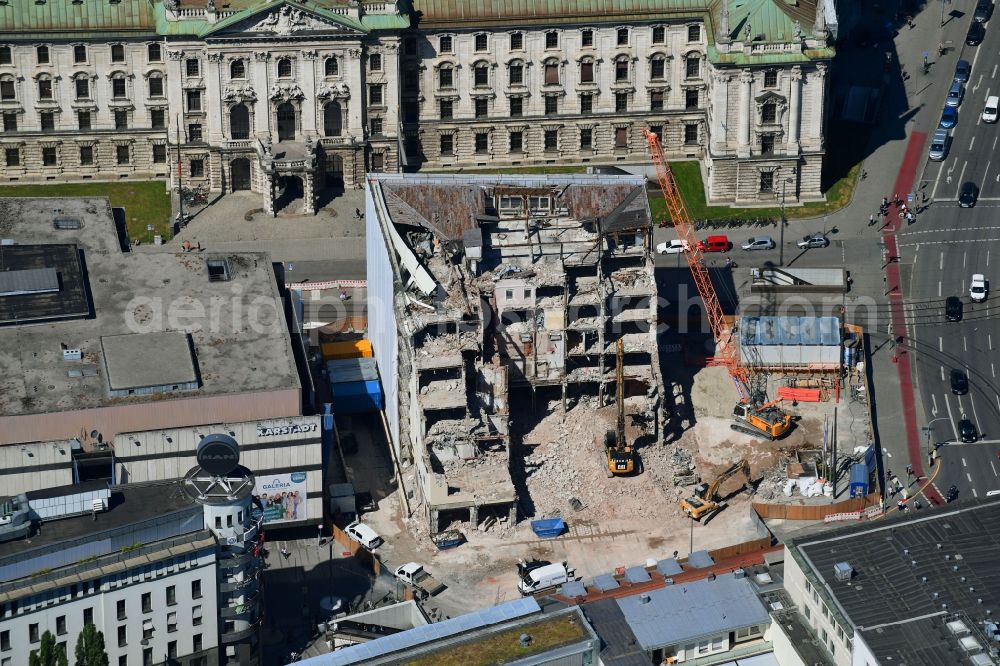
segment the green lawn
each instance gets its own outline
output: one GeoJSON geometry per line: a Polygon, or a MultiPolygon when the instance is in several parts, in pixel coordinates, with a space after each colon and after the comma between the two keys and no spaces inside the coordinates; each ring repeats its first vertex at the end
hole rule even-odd
{"type": "Polygon", "coordinates": [[[97,196],[109,198],[112,207],[125,207],[127,231],[131,239],[139,239],[144,243],[151,243],[153,234],[160,234],[166,239],[170,238],[170,220],[171,212],[170,199],[163,181],[145,181],[141,182],[96,182],[84,183],[8,185],[0,186],[0,197],[74,197],[97,196]],[[147,232],[147,224],[154,224],[154,233],[147,232]]]}

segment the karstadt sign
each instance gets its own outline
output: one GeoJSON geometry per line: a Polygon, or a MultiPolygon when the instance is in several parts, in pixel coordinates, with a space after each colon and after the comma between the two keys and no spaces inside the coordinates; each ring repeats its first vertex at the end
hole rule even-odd
{"type": "Polygon", "coordinates": [[[269,426],[257,425],[257,437],[261,438],[265,437],[289,435],[293,434],[312,433],[318,431],[318,425],[314,422],[309,423],[287,424],[275,426],[269,426]]]}

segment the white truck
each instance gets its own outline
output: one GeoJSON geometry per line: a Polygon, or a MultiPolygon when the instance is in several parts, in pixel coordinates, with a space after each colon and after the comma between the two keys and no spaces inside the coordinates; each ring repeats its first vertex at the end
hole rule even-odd
{"type": "Polygon", "coordinates": [[[445,586],[434,578],[424,570],[423,566],[415,562],[410,562],[396,568],[394,573],[396,577],[415,588],[423,596],[433,596],[445,589],[445,586]]]}
{"type": "Polygon", "coordinates": [[[522,596],[528,596],[539,592],[551,590],[574,579],[574,572],[568,568],[565,562],[547,564],[536,568],[519,567],[519,573],[521,577],[518,584],[518,589],[522,596]]]}
{"type": "Polygon", "coordinates": [[[988,287],[984,274],[973,274],[971,279],[970,288],[970,299],[974,302],[981,302],[985,301],[987,297],[988,287]]]}

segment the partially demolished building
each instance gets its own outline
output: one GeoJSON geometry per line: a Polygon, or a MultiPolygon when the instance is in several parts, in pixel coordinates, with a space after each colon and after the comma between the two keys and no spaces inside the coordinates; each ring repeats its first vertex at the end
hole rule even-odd
{"type": "Polygon", "coordinates": [[[648,417],[655,415],[662,384],[656,360],[656,290],[651,252],[651,219],[643,177],[585,175],[563,176],[495,176],[371,174],[368,178],[366,211],[369,331],[385,391],[387,424],[397,456],[415,464],[417,490],[433,534],[456,520],[476,526],[486,520],[515,521],[517,496],[510,468],[519,458],[511,446],[511,397],[525,391],[533,406],[562,408],[586,400],[599,407],[615,397],[616,342],[623,339],[626,395],[646,398],[648,417]]]}

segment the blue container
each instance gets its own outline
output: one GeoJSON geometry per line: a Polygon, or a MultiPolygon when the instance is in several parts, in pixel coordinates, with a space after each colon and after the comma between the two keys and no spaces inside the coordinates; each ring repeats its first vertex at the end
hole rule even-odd
{"type": "Polygon", "coordinates": [[[561,518],[536,520],[531,522],[531,527],[534,533],[540,538],[554,538],[560,536],[566,529],[565,521],[561,518]]]}
{"type": "Polygon", "coordinates": [[[380,411],[383,407],[383,398],[380,383],[376,381],[364,381],[337,383],[331,385],[333,410],[336,413],[344,414],[380,411]]]}
{"type": "Polygon", "coordinates": [[[851,467],[850,488],[850,497],[865,496],[869,493],[869,482],[870,476],[869,467],[864,463],[856,463],[851,467]]]}

